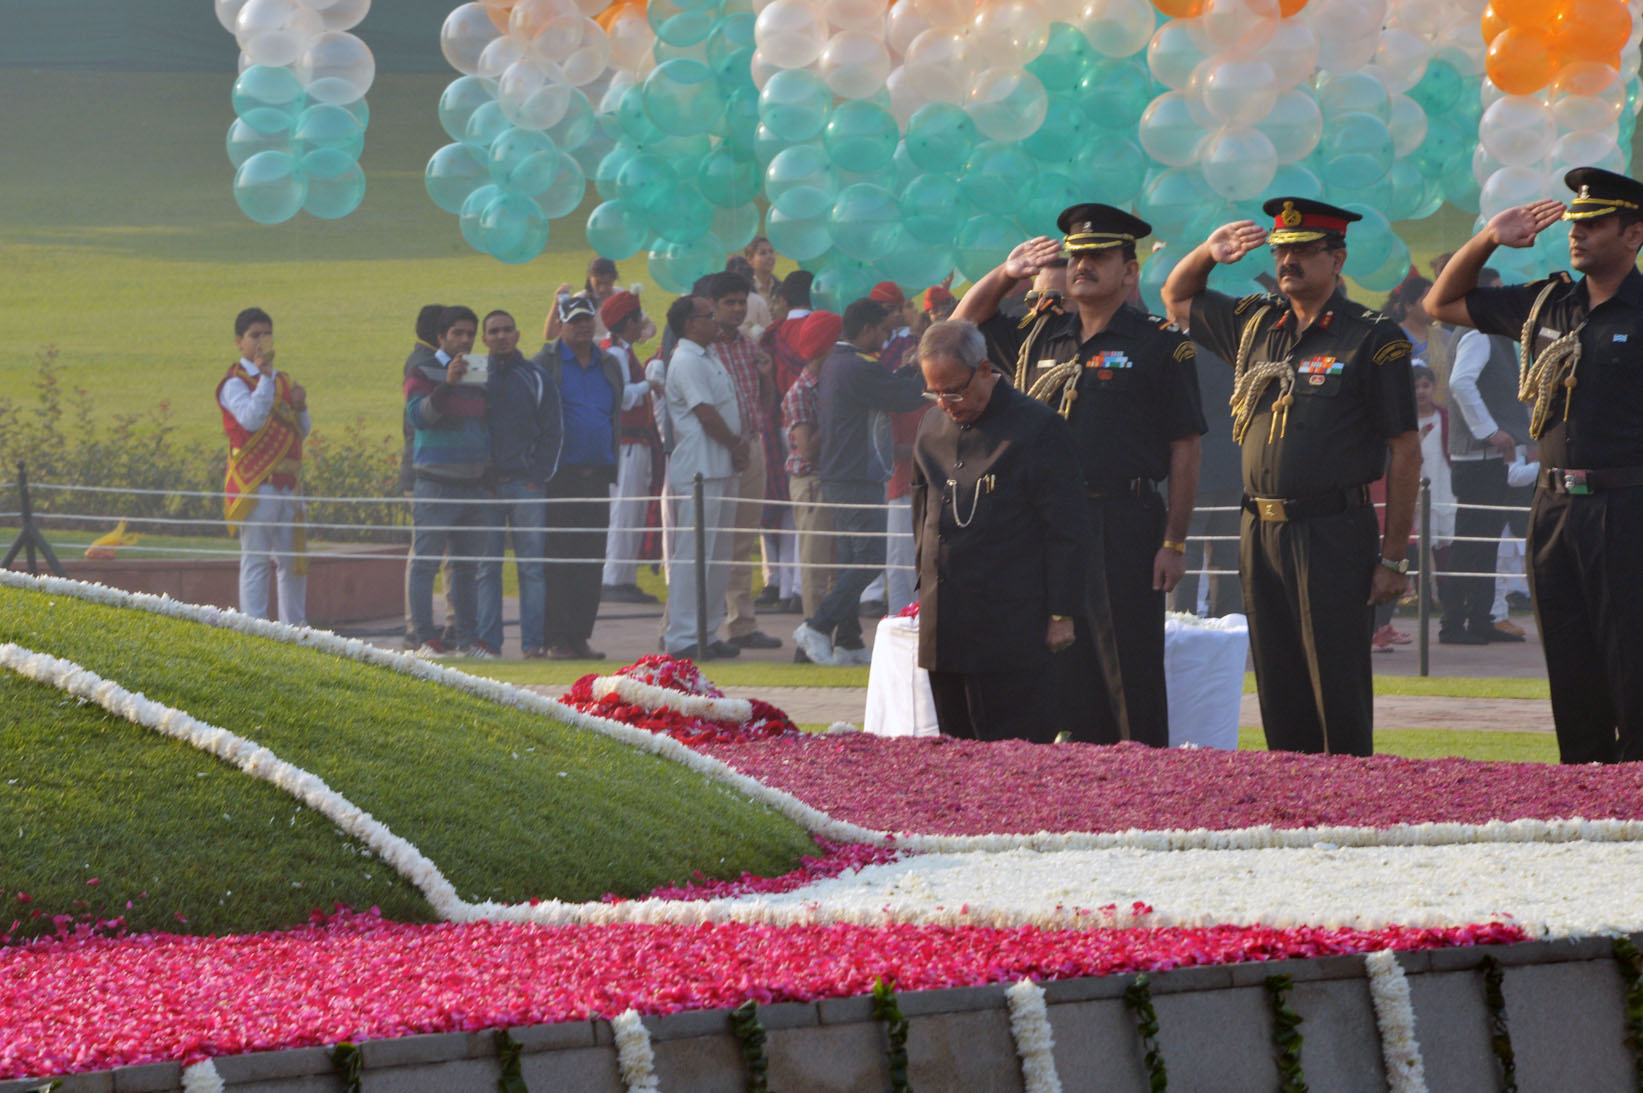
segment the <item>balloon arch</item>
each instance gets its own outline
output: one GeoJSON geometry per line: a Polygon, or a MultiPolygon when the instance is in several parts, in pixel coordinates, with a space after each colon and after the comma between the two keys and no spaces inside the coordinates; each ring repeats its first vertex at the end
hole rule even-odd
{"type": "MultiPolygon", "coordinates": [[[[1155,0],[826,0],[485,0],[456,7],[439,30],[443,54],[458,73],[438,105],[450,141],[428,161],[426,189],[474,247],[507,263],[529,262],[545,248],[551,225],[577,212],[591,183],[600,199],[582,227],[595,251],[618,260],[647,251],[651,276],[667,291],[681,291],[762,230],[779,252],[813,270],[823,296],[848,301],[882,278],[916,289],[957,271],[974,280],[1026,235],[1054,232],[1057,212],[1079,199],[1129,206],[1152,223],[1162,246],[1145,265],[1142,288],[1152,296],[1176,257],[1223,221],[1250,215],[1256,198],[1272,192],[1319,197],[1360,212],[1346,271],[1367,289],[1390,289],[1409,269],[1409,251],[1389,222],[1429,217],[1445,202],[1481,216],[1559,190],[1562,170],[1585,163],[1626,170],[1638,103],[1640,0],[1155,0]]],[[[229,149],[239,169],[235,193],[253,219],[346,214],[363,133],[370,52],[348,33],[370,0],[216,0],[217,13],[244,50],[229,149]]],[[[1498,255],[1508,276],[1563,262],[1565,239],[1554,230],[1529,250],[1498,255]]],[[[1216,271],[1220,287],[1238,292],[1256,270],[1252,261],[1216,271]]]]}

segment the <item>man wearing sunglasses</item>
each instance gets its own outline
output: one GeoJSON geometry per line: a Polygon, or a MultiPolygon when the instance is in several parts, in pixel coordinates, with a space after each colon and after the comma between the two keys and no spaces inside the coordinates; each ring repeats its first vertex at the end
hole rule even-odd
{"type": "Polygon", "coordinates": [[[1196,490],[1204,422],[1198,394],[1193,345],[1165,319],[1148,315],[1126,302],[1138,281],[1137,241],[1151,233],[1149,224],[1115,207],[1092,203],[1069,207],[1058,218],[1064,239],[1037,238],[1023,243],[968,291],[953,316],[977,322],[990,345],[1009,361],[1017,389],[1059,411],[1071,427],[1095,542],[1085,579],[1087,609],[1076,613],[1077,640],[1067,654],[1053,659],[1047,677],[1057,719],[1077,739],[1105,743],[1127,740],[1167,747],[1169,736],[1164,663],[1165,597],[1183,577],[1186,532],[1196,490]],[[1023,319],[1002,315],[998,306],[1015,285],[1052,267],[1065,250],[1065,298],[1041,297],[1023,319]],[[1157,487],[1169,480],[1167,504],[1157,487]]]}
{"type": "Polygon", "coordinates": [[[1242,446],[1244,501],[1240,565],[1264,729],[1270,749],[1371,755],[1373,686],[1370,657],[1373,605],[1398,599],[1406,586],[1407,549],[1421,465],[1411,370],[1411,343],[1397,324],[1347,299],[1341,287],[1347,226],[1361,216],[1318,201],[1275,197],[1262,207],[1272,219],[1270,231],[1250,220],[1225,224],[1179,262],[1162,288],[1167,309],[1196,342],[1234,365],[1234,438],[1242,446]],[[1235,262],[1264,243],[1272,248],[1279,293],[1234,299],[1205,288],[1215,264],[1235,262]],[[1384,472],[1388,481],[1383,538],[1367,487],[1384,472]]]}

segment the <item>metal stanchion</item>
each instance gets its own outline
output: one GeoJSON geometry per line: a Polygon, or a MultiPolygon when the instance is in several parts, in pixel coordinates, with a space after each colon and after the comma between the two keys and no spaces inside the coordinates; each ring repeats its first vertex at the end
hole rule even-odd
{"type": "Polygon", "coordinates": [[[1429,655],[1430,651],[1429,630],[1429,603],[1435,584],[1432,577],[1431,508],[1430,478],[1424,477],[1420,481],[1419,502],[1420,521],[1418,545],[1419,577],[1417,584],[1418,651],[1419,657],[1418,674],[1422,677],[1429,676],[1429,655]]]}
{"type": "Polygon", "coordinates": [[[704,509],[704,479],[702,473],[696,473],[692,480],[693,499],[695,512],[695,565],[694,578],[696,590],[696,626],[698,659],[706,659],[708,654],[707,627],[707,604],[706,535],[704,509]]]}
{"type": "Polygon", "coordinates": [[[0,561],[0,569],[9,569],[21,550],[26,551],[27,567],[30,575],[38,575],[37,550],[43,554],[52,573],[59,577],[65,577],[64,572],[55,554],[34,524],[25,463],[20,460],[17,464],[21,525],[20,535],[0,561]]]}

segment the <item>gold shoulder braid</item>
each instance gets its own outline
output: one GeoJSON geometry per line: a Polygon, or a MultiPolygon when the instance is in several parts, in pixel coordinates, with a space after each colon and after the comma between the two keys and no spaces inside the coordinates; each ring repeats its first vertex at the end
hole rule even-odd
{"type": "Polygon", "coordinates": [[[1028,383],[1039,337],[1053,314],[1044,314],[1023,343],[1018,355],[1015,377],[1015,387],[1041,402],[1049,403],[1057,387],[1062,390],[1058,413],[1066,419],[1077,396],[1077,382],[1083,367],[1076,358],[1047,370],[1036,382],[1028,383]]]}
{"type": "Polygon", "coordinates": [[[1288,411],[1294,400],[1293,390],[1296,374],[1294,367],[1286,361],[1266,361],[1252,366],[1249,361],[1260,324],[1270,309],[1269,304],[1258,309],[1244,325],[1234,364],[1234,389],[1229,403],[1233,419],[1233,438],[1237,444],[1243,443],[1261,397],[1268,386],[1275,380],[1279,383],[1280,395],[1274,404],[1268,442],[1286,433],[1288,411]]]}
{"type": "Polygon", "coordinates": [[[1555,340],[1536,357],[1533,348],[1541,313],[1558,282],[1554,280],[1541,291],[1530,310],[1520,336],[1520,381],[1518,395],[1519,401],[1532,404],[1529,435],[1536,440],[1543,434],[1559,386],[1565,390],[1563,419],[1567,421],[1577,380],[1575,373],[1580,359],[1581,349],[1578,339],[1584,321],[1555,340]]]}

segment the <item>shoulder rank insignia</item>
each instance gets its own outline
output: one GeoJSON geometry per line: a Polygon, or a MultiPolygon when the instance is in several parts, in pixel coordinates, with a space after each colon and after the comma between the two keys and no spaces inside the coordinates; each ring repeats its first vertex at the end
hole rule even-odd
{"type": "Polygon", "coordinates": [[[1250,308],[1262,301],[1265,297],[1261,294],[1251,294],[1240,299],[1234,309],[1234,315],[1241,314],[1250,308]]]}
{"type": "Polygon", "coordinates": [[[1164,332],[1175,333],[1181,333],[1181,328],[1168,317],[1153,315],[1147,315],[1149,321],[1156,325],[1157,329],[1164,332]]]}
{"type": "Polygon", "coordinates": [[[1377,365],[1383,365],[1401,356],[1408,357],[1412,352],[1412,345],[1408,340],[1398,339],[1387,343],[1374,353],[1372,360],[1377,365]]]}
{"type": "Polygon", "coordinates": [[[1195,358],[1196,354],[1195,344],[1190,341],[1183,340],[1176,348],[1173,353],[1173,358],[1178,362],[1184,362],[1195,358]]]}

